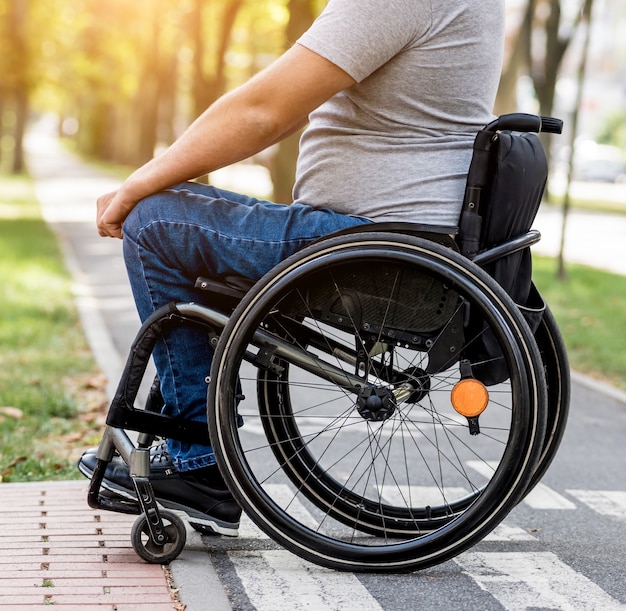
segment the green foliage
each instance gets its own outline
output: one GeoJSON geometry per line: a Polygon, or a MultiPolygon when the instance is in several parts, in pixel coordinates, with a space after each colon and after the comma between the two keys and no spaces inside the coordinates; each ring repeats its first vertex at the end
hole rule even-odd
{"type": "Polygon", "coordinates": [[[540,291],[556,317],[565,341],[572,368],[626,389],[626,351],[623,346],[626,335],[626,277],[577,265],[567,265],[567,280],[559,281],[556,277],[556,262],[550,259],[534,258],[534,279],[540,291]]]}
{"type": "Polygon", "coordinates": [[[79,324],[71,295],[71,281],[64,267],[56,241],[49,229],[38,216],[38,209],[25,178],[0,179],[0,285],[4,288],[0,294],[0,447],[0,481],[32,480],[51,478],[65,478],[75,475],[74,460],[76,452],[101,426],[94,426],[95,415],[88,410],[102,407],[103,395],[95,384],[95,366],[79,324]]]}
{"type": "Polygon", "coordinates": [[[104,160],[137,165],[152,156],[157,144],[167,144],[209,104],[225,91],[239,84],[264,67],[285,48],[289,11],[303,11],[309,19],[323,8],[321,0],[138,0],[130,3],[123,0],[0,0],[0,70],[4,80],[0,85],[0,116],[3,99],[12,103],[15,82],[26,83],[32,104],[38,112],[53,112],[59,117],[61,130],[76,138],[81,151],[104,160]],[[16,14],[21,25],[16,35],[16,14]]]}
{"type": "Polygon", "coordinates": [[[626,118],[623,111],[619,111],[613,113],[606,117],[597,135],[596,139],[598,143],[616,146],[626,151],[626,118]]]}

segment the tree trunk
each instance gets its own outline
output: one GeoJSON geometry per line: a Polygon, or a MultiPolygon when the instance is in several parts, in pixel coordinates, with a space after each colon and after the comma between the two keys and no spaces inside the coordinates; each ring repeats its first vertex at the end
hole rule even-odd
{"type": "MultiPolygon", "coordinates": [[[[583,19],[587,0],[582,0],[580,12],[569,30],[569,35],[562,35],[561,12],[561,0],[544,0],[549,6],[549,13],[545,25],[545,32],[546,40],[545,51],[542,61],[535,64],[532,74],[533,83],[539,102],[541,115],[551,115],[553,111],[556,87],[560,68],[566,53],[583,19]]],[[[548,134],[541,134],[542,140],[549,163],[551,158],[551,143],[552,137],[548,134]]]]}
{"type": "Polygon", "coordinates": [[[157,137],[157,141],[169,146],[175,140],[177,135],[175,131],[176,101],[176,88],[178,69],[176,56],[168,57],[159,80],[159,124],[157,137]]]}
{"type": "MultiPolygon", "coordinates": [[[[279,143],[270,165],[270,171],[273,187],[273,200],[279,203],[292,203],[292,193],[301,132],[292,135],[279,143]]],[[[308,29],[315,17],[314,2],[310,0],[289,0],[289,7],[290,17],[287,27],[287,49],[308,29]]]]}
{"type": "Polygon", "coordinates": [[[530,67],[531,38],[534,19],[535,5],[535,0],[528,0],[523,19],[518,30],[508,62],[503,71],[496,100],[495,114],[498,115],[517,111],[517,85],[521,74],[530,67]]]}
{"type": "Polygon", "coordinates": [[[25,169],[24,156],[24,138],[28,115],[28,92],[26,86],[20,86],[15,92],[14,99],[15,117],[15,125],[13,137],[14,139],[14,145],[12,165],[11,169],[12,173],[17,174],[23,173],[25,169]]]}
{"type": "Polygon", "coordinates": [[[190,13],[192,37],[194,44],[194,77],[193,82],[194,118],[201,114],[209,105],[225,93],[226,88],[225,67],[225,56],[229,45],[237,14],[244,4],[244,0],[230,0],[226,5],[221,19],[218,37],[219,44],[215,59],[215,73],[207,75],[204,67],[206,56],[204,41],[206,34],[204,27],[204,10],[208,4],[203,0],[195,0],[192,12],[190,13]]]}
{"type": "Polygon", "coordinates": [[[576,102],[573,114],[570,135],[570,157],[569,161],[565,195],[563,203],[560,247],[558,255],[558,265],[557,274],[560,279],[565,279],[566,275],[564,256],[565,244],[565,238],[570,208],[570,192],[572,177],[574,153],[575,153],[574,146],[577,134],[578,122],[586,74],[588,50],[590,43],[591,19],[593,7],[593,0],[585,0],[583,11],[583,22],[586,28],[585,37],[578,72],[578,86],[576,102]]]}
{"type": "Polygon", "coordinates": [[[13,63],[17,68],[11,76],[9,84],[10,90],[9,97],[13,102],[13,108],[15,115],[13,134],[13,153],[11,167],[11,172],[17,174],[25,171],[24,160],[23,142],[28,114],[29,85],[28,81],[29,65],[29,57],[25,32],[28,9],[28,0],[14,0],[8,5],[7,18],[10,49],[8,51],[13,63]]]}
{"type": "Polygon", "coordinates": [[[160,72],[162,70],[161,63],[159,40],[159,27],[160,11],[154,11],[152,15],[151,34],[150,42],[145,54],[142,78],[142,85],[138,94],[136,110],[139,114],[139,128],[137,152],[137,157],[134,161],[136,165],[141,165],[150,160],[154,155],[157,140],[160,72]]]}
{"type": "Polygon", "coordinates": [[[0,84],[0,174],[2,172],[3,154],[3,148],[1,144],[3,142],[4,132],[4,117],[5,105],[6,93],[0,84]]]}

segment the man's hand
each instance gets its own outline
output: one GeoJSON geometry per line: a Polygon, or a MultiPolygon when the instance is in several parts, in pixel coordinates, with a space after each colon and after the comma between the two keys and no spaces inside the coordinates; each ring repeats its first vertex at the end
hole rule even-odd
{"type": "Polygon", "coordinates": [[[125,202],[122,196],[122,191],[119,190],[100,196],[97,201],[97,217],[96,222],[99,235],[103,237],[108,237],[123,238],[122,225],[128,213],[134,206],[137,202],[125,202]]]}

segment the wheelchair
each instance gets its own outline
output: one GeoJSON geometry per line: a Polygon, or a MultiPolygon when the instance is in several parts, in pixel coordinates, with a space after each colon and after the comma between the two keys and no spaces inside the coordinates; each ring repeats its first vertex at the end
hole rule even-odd
{"type": "Polygon", "coordinates": [[[409,572],[447,561],[485,538],[541,479],[557,451],[567,419],[569,399],[569,366],[557,323],[530,280],[530,248],[541,236],[530,227],[543,193],[547,170],[537,131],[561,133],[561,121],[518,113],[497,118],[477,134],[459,228],[402,223],[375,223],[326,236],[283,261],[255,284],[239,278],[197,280],[197,286],[211,293],[212,307],[180,302],[162,308],[145,321],[134,342],[108,416],[88,494],[90,506],[140,515],[130,533],[134,549],[145,561],[164,564],[176,558],[185,545],[185,526],[178,514],[158,506],[149,479],[149,448],[157,436],[213,445],[225,482],[249,518],[275,542],[308,561],[342,571],[409,572]],[[155,341],[182,324],[208,334],[215,349],[209,378],[208,426],[162,416],[157,379],[145,407],[134,406],[155,341]],[[133,502],[107,496],[101,489],[104,471],[116,453],[129,464],[138,500],[133,502]],[[126,431],[140,433],[133,442],[126,431]]]}

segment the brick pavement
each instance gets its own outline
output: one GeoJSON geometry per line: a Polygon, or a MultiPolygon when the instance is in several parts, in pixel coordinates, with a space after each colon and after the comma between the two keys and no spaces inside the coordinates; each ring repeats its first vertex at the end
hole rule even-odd
{"type": "Polygon", "coordinates": [[[130,530],[135,517],[88,508],[86,499],[87,487],[85,481],[17,484],[0,483],[0,527],[3,531],[0,548],[0,609],[23,611],[52,605],[56,611],[165,611],[180,610],[185,607],[174,600],[168,575],[162,566],[147,564],[136,556],[130,544],[130,530]]]}

